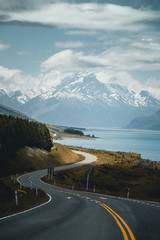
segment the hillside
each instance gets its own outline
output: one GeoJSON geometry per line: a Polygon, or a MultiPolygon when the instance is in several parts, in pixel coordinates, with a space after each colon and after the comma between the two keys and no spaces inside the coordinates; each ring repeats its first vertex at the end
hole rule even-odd
{"type": "Polygon", "coordinates": [[[127,197],[128,188],[129,190],[130,198],[135,199],[141,199],[153,201],[160,201],[160,163],[141,159],[140,154],[132,153],[119,152],[115,152],[99,150],[87,149],[72,147],[72,148],[93,154],[93,155],[97,156],[98,160],[92,164],[67,170],[55,172],[53,176],[53,180],[48,180],[46,176],[42,179],[51,184],[53,184],[55,180],[57,186],[66,188],[71,189],[74,182],[74,189],[80,191],[86,191],[86,177],[88,173],[90,174],[89,179],[89,187],[88,191],[92,193],[95,188],[95,192],[114,196],[127,197]]]}
{"type": "Polygon", "coordinates": [[[14,109],[8,107],[4,105],[0,104],[0,114],[10,115],[13,116],[18,117],[23,119],[34,120],[21,112],[17,111],[14,109]]]}
{"type": "Polygon", "coordinates": [[[129,125],[126,126],[126,128],[133,129],[137,129],[152,130],[156,130],[160,131],[160,110],[158,111],[154,114],[147,117],[141,117],[133,119],[129,124],[129,125]]]}
{"type": "Polygon", "coordinates": [[[48,151],[50,151],[52,146],[53,146],[51,137],[48,128],[43,124],[35,122],[32,122],[28,120],[5,115],[0,115],[0,159],[1,161],[0,176],[6,175],[11,173],[10,170],[10,166],[12,163],[8,160],[14,158],[15,155],[18,150],[26,146],[39,148],[44,149],[48,151]]]}

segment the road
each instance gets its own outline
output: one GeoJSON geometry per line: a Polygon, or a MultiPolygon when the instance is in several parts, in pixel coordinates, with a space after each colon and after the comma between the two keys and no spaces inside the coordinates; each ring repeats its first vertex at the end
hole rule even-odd
{"type": "MultiPolygon", "coordinates": [[[[127,240],[131,239],[132,240],[160,240],[160,204],[153,202],[137,201],[135,200],[109,196],[92,193],[74,191],[60,188],[44,183],[39,179],[46,174],[46,170],[41,170],[21,176],[19,180],[23,185],[28,186],[32,183],[34,187],[39,188],[43,190],[50,195],[50,199],[48,203],[44,205],[14,216],[4,218],[0,220],[0,239],[5,240],[21,240],[48,240],[52,239],[57,240],[117,240],[122,239],[127,240]]],[[[95,157],[89,154],[85,154],[86,160],[78,164],[74,164],[55,168],[55,170],[61,170],[89,163],[96,160],[95,157]]]]}

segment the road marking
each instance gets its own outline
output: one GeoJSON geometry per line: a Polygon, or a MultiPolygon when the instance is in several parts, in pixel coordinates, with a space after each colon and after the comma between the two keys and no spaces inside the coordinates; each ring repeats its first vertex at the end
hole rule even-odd
{"type": "Polygon", "coordinates": [[[103,204],[99,204],[108,211],[112,216],[115,220],[121,231],[123,235],[124,240],[129,240],[127,234],[122,225],[118,219],[112,212],[113,211],[111,211],[103,204]]]}
{"type": "Polygon", "coordinates": [[[86,197],[84,198],[88,199],[90,199],[92,198],[86,197]]]}
{"type": "Polygon", "coordinates": [[[124,240],[128,240],[128,236],[127,236],[126,232],[119,221],[120,220],[124,225],[126,228],[130,236],[131,240],[136,240],[134,236],[134,235],[129,227],[125,221],[115,212],[108,206],[105,204],[99,204],[103,207],[113,216],[121,230],[124,238],[124,240]],[[119,220],[117,219],[118,216],[119,220]]]}
{"type": "Polygon", "coordinates": [[[72,197],[65,197],[70,200],[72,197]]]}
{"type": "Polygon", "coordinates": [[[104,200],[108,198],[102,197],[100,197],[100,199],[104,199],[104,200]]]}
{"type": "Polygon", "coordinates": [[[52,197],[48,194],[47,194],[49,198],[50,199],[46,202],[42,204],[32,208],[28,209],[24,211],[20,212],[7,216],[0,218],[0,220],[3,220],[8,218],[13,217],[17,215],[19,215],[30,211],[43,206],[49,203],[50,201],[51,203],[52,197]]]}

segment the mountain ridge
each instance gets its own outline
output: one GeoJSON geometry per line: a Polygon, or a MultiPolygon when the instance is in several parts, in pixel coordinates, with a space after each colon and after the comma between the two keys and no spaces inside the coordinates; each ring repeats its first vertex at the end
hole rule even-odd
{"type": "Polygon", "coordinates": [[[0,114],[10,115],[13,116],[18,117],[23,119],[34,120],[25,114],[9,107],[4,105],[0,104],[0,114]]]}
{"type": "Polygon", "coordinates": [[[133,119],[126,127],[127,128],[131,129],[135,129],[152,130],[156,130],[160,131],[160,110],[158,111],[152,115],[145,117],[141,117],[133,119]]]}
{"type": "Polygon", "coordinates": [[[124,86],[114,83],[107,84],[99,81],[94,73],[80,73],[67,77],[57,85],[52,85],[49,91],[44,91],[44,89],[39,90],[34,96],[30,97],[18,91],[14,92],[9,96],[5,91],[0,91],[0,102],[16,109],[22,111],[26,114],[31,116],[39,121],[55,125],[63,125],[81,127],[93,126],[98,127],[122,127],[128,124],[133,119],[137,117],[150,115],[160,109],[160,100],[153,97],[145,90],[143,90],[138,93],[124,86]]]}

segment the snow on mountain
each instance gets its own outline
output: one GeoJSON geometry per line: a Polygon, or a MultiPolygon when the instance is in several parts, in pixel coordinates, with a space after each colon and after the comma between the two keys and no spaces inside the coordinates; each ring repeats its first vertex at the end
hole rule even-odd
{"type": "Polygon", "coordinates": [[[109,83],[100,82],[94,73],[88,72],[86,73],[80,73],[64,78],[57,86],[51,86],[49,90],[46,91],[44,87],[36,91],[30,90],[29,94],[27,95],[19,91],[13,92],[9,94],[2,90],[0,90],[0,103],[4,104],[10,107],[14,107],[18,110],[22,111],[38,120],[48,123],[55,124],[81,126],[92,126],[115,127],[125,126],[134,118],[138,116],[146,116],[160,109],[160,101],[151,96],[148,92],[144,90],[139,92],[134,91],[113,81],[109,83]]]}

